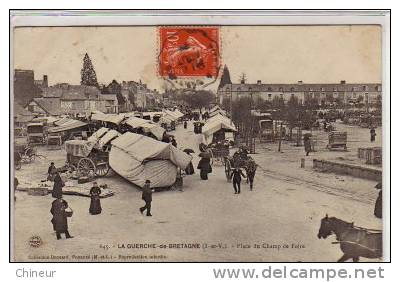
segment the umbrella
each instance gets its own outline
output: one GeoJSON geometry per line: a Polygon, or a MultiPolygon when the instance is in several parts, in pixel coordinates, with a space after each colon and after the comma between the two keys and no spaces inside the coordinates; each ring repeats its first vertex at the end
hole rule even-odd
{"type": "Polygon", "coordinates": [[[194,153],[194,150],[190,148],[187,148],[183,150],[185,153],[189,154],[194,153]]]}
{"type": "Polygon", "coordinates": [[[308,138],[312,137],[312,134],[310,133],[306,133],[305,132],[304,137],[308,138]]]}

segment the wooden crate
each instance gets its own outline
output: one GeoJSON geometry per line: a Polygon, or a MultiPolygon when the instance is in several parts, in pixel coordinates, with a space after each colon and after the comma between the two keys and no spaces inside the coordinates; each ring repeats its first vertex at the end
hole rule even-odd
{"type": "Polygon", "coordinates": [[[35,188],[31,188],[27,190],[28,194],[28,195],[37,196],[44,196],[48,194],[48,188],[44,187],[39,187],[35,188]]]}
{"type": "Polygon", "coordinates": [[[380,147],[376,147],[374,148],[369,148],[366,153],[366,163],[369,164],[381,164],[382,162],[382,150],[380,147]]]}

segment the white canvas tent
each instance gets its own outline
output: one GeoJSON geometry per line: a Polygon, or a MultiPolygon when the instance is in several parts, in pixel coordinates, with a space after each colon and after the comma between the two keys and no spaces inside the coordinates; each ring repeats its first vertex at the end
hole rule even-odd
{"type": "Polygon", "coordinates": [[[212,108],[211,108],[209,112],[212,113],[219,110],[222,110],[219,105],[216,105],[212,108]]]}
{"type": "Polygon", "coordinates": [[[237,130],[234,124],[227,118],[220,115],[218,115],[211,118],[209,119],[203,127],[202,130],[203,139],[203,143],[208,145],[208,144],[212,143],[214,133],[222,129],[226,131],[225,138],[225,139],[233,141],[233,132],[236,132],[237,130]]]}
{"type": "Polygon", "coordinates": [[[151,187],[168,187],[175,184],[178,168],[185,169],[191,160],[192,157],[168,143],[161,142],[145,136],[128,132],[117,138],[111,142],[112,146],[109,156],[109,163],[112,169],[124,178],[142,188],[146,180],[151,180],[151,187]]]}
{"type": "Polygon", "coordinates": [[[176,117],[180,118],[184,116],[184,114],[180,111],[177,109],[175,109],[174,112],[173,112],[176,117]]]}
{"type": "Polygon", "coordinates": [[[132,117],[128,119],[123,122],[128,125],[134,129],[139,128],[143,128],[144,132],[147,133],[149,132],[153,134],[158,140],[162,140],[163,134],[164,136],[165,129],[158,125],[148,120],[143,119],[135,117],[132,117]]]}
{"type": "Polygon", "coordinates": [[[218,110],[216,110],[210,113],[209,116],[212,117],[217,115],[221,115],[226,116],[227,114],[224,110],[220,109],[218,110]]]}
{"type": "Polygon", "coordinates": [[[49,128],[48,131],[50,133],[57,133],[66,131],[76,129],[83,127],[87,125],[87,123],[77,120],[72,119],[68,119],[63,123],[61,125],[49,128]]]}
{"type": "Polygon", "coordinates": [[[166,117],[175,121],[179,119],[181,117],[178,117],[178,114],[173,112],[169,110],[164,110],[163,118],[165,115],[166,117]]]}
{"type": "Polygon", "coordinates": [[[96,142],[110,130],[111,129],[103,127],[99,129],[91,135],[88,139],[88,141],[92,142],[96,142]]]}
{"type": "Polygon", "coordinates": [[[114,130],[109,130],[108,132],[101,137],[98,141],[96,145],[97,148],[101,148],[106,145],[112,140],[121,135],[118,131],[114,130]]]}

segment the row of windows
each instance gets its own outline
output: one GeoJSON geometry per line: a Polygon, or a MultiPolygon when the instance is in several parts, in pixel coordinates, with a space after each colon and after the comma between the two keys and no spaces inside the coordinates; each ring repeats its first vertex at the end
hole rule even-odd
{"type": "MultiPolygon", "coordinates": [[[[367,86],[362,86],[361,90],[359,87],[352,87],[352,91],[369,91],[369,87],[367,86]]],[[[308,89],[309,92],[324,91],[326,90],[324,89],[326,88],[322,87],[318,90],[311,88],[308,89]]],[[[251,86],[247,89],[243,89],[243,91],[247,91],[251,92],[252,90],[251,86]]],[[[380,91],[380,87],[379,86],[375,86],[375,91],[380,91]]],[[[290,90],[291,92],[295,92],[295,88],[291,86],[290,90]]],[[[339,88],[335,87],[333,88],[333,92],[337,92],[339,88]]],[[[279,89],[279,92],[284,92],[284,90],[281,86],[279,89]]],[[[235,91],[242,91],[242,90],[239,86],[236,90],[232,90],[235,91]]],[[[268,86],[267,91],[273,91],[271,87],[269,87],[268,86]]],[[[226,90],[228,91],[231,89],[227,88],[226,90]]],[[[301,92],[304,90],[299,90],[297,91],[301,92]]]]}

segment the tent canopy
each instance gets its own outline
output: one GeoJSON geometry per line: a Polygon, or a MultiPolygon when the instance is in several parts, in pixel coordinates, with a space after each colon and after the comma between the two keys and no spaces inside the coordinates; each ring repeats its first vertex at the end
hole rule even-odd
{"type": "Polygon", "coordinates": [[[179,118],[183,117],[184,115],[182,112],[177,109],[175,109],[173,113],[176,115],[174,116],[177,116],[179,118]]]}
{"type": "Polygon", "coordinates": [[[216,110],[210,113],[210,117],[216,116],[217,115],[221,115],[226,116],[226,112],[224,110],[220,109],[218,110],[216,110]]]}
{"type": "Polygon", "coordinates": [[[222,110],[219,105],[216,105],[212,108],[211,108],[209,112],[212,113],[219,110],[222,110]]]}
{"type": "Polygon", "coordinates": [[[128,155],[134,158],[140,162],[155,160],[168,160],[181,169],[185,169],[190,162],[192,157],[168,143],[161,142],[149,137],[138,134],[128,132],[112,141],[112,146],[118,148],[122,150],[128,155]]]}
{"type": "Polygon", "coordinates": [[[203,143],[208,144],[212,143],[214,133],[222,129],[230,133],[231,134],[225,134],[225,138],[229,140],[233,140],[232,132],[236,132],[237,130],[235,126],[231,121],[230,119],[225,117],[221,115],[216,115],[208,120],[202,129],[203,139],[203,143]]]}
{"type": "Polygon", "coordinates": [[[111,141],[117,137],[121,135],[118,131],[114,130],[110,130],[100,138],[97,143],[97,147],[100,148],[101,148],[106,145],[111,141]]]}
{"type": "Polygon", "coordinates": [[[121,114],[108,114],[105,121],[108,122],[112,123],[116,125],[119,125],[125,118],[125,116],[121,114]]]}
{"type": "Polygon", "coordinates": [[[135,129],[136,128],[142,127],[143,124],[151,123],[149,122],[151,121],[140,118],[132,116],[133,117],[131,117],[124,121],[124,123],[130,126],[135,129]]]}
{"type": "Polygon", "coordinates": [[[69,120],[60,125],[49,129],[48,132],[51,133],[56,133],[70,130],[79,128],[87,125],[87,123],[78,120],[70,119],[69,120]]]}
{"type": "Polygon", "coordinates": [[[112,169],[117,173],[129,181],[142,188],[146,180],[151,180],[151,187],[167,187],[174,184],[177,176],[178,168],[185,169],[191,160],[191,156],[176,148],[170,144],[157,141],[151,138],[141,135],[128,132],[110,142],[112,146],[109,156],[109,162],[112,169]]]}
{"type": "Polygon", "coordinates": [[[88,139],[88,141],[95,142],[96,142],[110,130],[111,129],[103,127],[101,128],[92,134],[88,139]]]}
{"type": "Polygon", "coordinates": [[[135,117],[128,118],[124,123],[130,126],[134,129],[139,128],[143,128],[146,133],[150,132],[151,133],[159,140],[161,140],[165,131],[165,129],[156,124],[152,123],[151,121],[135,117]]]}
{"type": "Polygon", "coordinates": [[[178,114],[169,110],[164,110],[164,115],[162,116],[166,116],[171,119],[174,120],[174,121],[179,119],[181,117],[179,116],[178,118],[178,114]]]}

